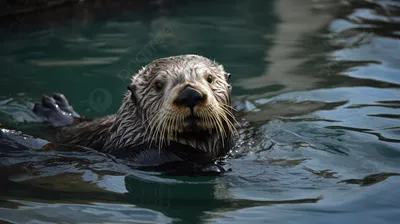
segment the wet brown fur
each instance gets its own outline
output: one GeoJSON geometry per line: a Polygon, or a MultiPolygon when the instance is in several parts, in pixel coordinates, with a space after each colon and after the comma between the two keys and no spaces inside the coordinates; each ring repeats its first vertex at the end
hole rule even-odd
{"type": "Polygon", "coordinates": [[[215,157],[224,155],[230,150],[233,136],[235,131],[232,123],[235,121],[232,112],[230,92],[231,88],[227,81],[229,76],[220,64],[198,55],[182,55],[157,59],[140,70],[133,78],[120,108],[116,114],[91,121],[86,121],[62,128],[58,135],[58,142],[85,146],[101,151],[111,153],[123,148],[133,148],[140,144],[151,144],[161,149],[172,141],[188,145],[206,152],[215,157]],[[186,136],[181,123],[188,113],[188,109],[174,104],[174,100],[185,85],[190,85],[206,95],[206,101],[197,107],[198,116],[203,116],[200,133],[196,134],[196,130],[192,130],[193,136],[186,136]],[[161,82],[163,86],[163,90],[157,90],[156,85],[160,85],[161,82]],[[209,77],[213,78],[213,84],[206,82],[209,77]]]}

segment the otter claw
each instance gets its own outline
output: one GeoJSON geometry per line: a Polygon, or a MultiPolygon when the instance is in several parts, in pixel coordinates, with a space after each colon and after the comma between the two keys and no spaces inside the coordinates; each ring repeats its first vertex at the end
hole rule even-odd
{"type": "Polygon", "coordinates": [[[54,99],[46,95],[43,95],[42,100],[42,105],[45,107],[52,109],[57,109],[57,105],[54,99]]]}
{"type": "Polygon", "coordinates": [[[44,122],[49,123],[54,127],[58,127],[70,125],[73,123],[74,118],[80,118],[79,114],[75,112],[69,104],[67,100],[64,95],[58,93],[54,93],[52,97],[47,95],[43,95],[41,104],[36,102],[32,110],[38,117],[42,118],[44,122]]]}
{"type": "Polygon", "coordinates": [[[69,105],[68,101],[64,95],[60,93],[53,93],[53,97],[56,101],[60,102],[64,102],[68,105],[69,105]]]}

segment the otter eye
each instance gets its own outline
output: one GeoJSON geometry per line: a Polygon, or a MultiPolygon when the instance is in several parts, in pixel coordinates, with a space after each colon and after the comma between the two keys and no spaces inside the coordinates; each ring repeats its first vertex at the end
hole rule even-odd
{"type": "Polygon", "coordinates": [[[159,91],[163,88],[164,84],[160,81],[159,80],[155,81],[155,82],[154,86],[157,91],[159,91]]]}
{"type": "Polygon", "coordinates": [[[213,78],[210,74],[207,78],[207,82],[209,82],[211,84],[213,82],[213,78]]]}

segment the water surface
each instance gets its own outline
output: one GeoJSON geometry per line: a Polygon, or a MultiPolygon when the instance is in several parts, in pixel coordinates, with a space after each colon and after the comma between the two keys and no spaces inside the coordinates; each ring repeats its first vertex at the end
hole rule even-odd
{"type": "Polygon", "coordinates": [[[233,170],[220,177],[173,178],[131,169],[122,162],[96,152],[71,148],[42,148],[48,142],[39,139],[34,140],[4,131],[0,146],[0,220],[12,223],[138,223],[347,223],[355,221],[366,223],[397,223],[400,212],[399,191],[400,177],[400,75],[400,4],[395,1],[358,1],[340,5],[338,1],[306,2],[284,0],[276,1],[196,1],[179,5],[124,7],[113,5],[81,5],[73,8],[4,20],[2,27],[0,93],[0,124],[9,129],[21,130],[34,136],[45,137],[50,131],[36,122],[37,118],[29,111],[44,93],[61,92],[65,94],[78,112],[89,117],[99,117],[114,113],[119,107],[131,74],[155,58],[188,53],[202,54],[219,62],[233,75],[232,82],[235,107],[245,115],[240,120],[242,126],[237,144],[226,162],[226,167],[233,170]]]}

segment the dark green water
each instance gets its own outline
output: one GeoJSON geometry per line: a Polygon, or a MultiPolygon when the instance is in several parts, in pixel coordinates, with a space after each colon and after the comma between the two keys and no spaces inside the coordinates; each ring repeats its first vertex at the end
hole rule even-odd
{"type": "Polygon", "coordinates": [[[174,178],[136,171],[101,154],[70,149],[40,150],[41,142],[35,141],[36,145],[15,135],[10,141],[0,141],[0,221],[15,223],[274,223],[397,223],[400,217],[400,177],[400,79],[400,4],[393,1],[381,1],[377,3],[358,1],[348,5],[338,5],[336,1],[314,4],[309,1],[219,1],[194,1],[177,6],[155,9],[142,6],[135,10],[126,6],[104,5],[90,6],[20,17],[11,23],[3,22],[0,50],[0,123],[4,126],[26,131],[34,135],[41,135],[47,130],[36,121],[29,108],[45,93],[60,92],[65,94],[78,112],[88,117],[98,117],[115,112],[119,106],[130,75],[155,58],[179,54],[196,53],[212,58],[221,63],[232,75],[233,93],[236,107],[245,112],[240,138],[231,158],[226,161],[232,172],[213,178],[174,178]],[[24,146],[28,150],[15,150],[24,146]]]}

